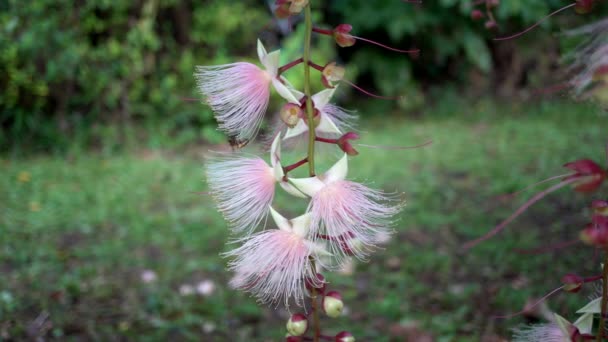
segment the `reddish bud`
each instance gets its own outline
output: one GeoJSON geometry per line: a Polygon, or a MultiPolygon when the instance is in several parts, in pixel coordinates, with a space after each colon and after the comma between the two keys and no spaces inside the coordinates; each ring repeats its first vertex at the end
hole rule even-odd
{"type": "Polygon", "coordinates": [[[494,29],[498,27],[497,23],[493,20],[487,20],[484,25],[486,29],[494,29]]]}
{"type": "Polygon", "coordinates": [[[575,191],[584,192],[591,192],[596,190],[602,183],[606,177],[606,171],[602,169],[603,168],[593,161],[588,159],[585,159],[565,164],[564,167],[568,168],[576,172],[574,174],[569,176],[564,179],[564,181],[576,179],[577,180],[573,183],[575,191]]]}
{"type": "Polygon", "coordinates": [[[342,313],[344,306],[340,293],[336,291],[329,291],[323,299],[323,308],[328,317],[335,318],[339,317],[342,313]]]}
{"type": "Polygon", "coordinates": [[[580,234],[580,238],[584,243],[598,247],[608,247],[608,224],[605,222],[598,222],[597,217],[594,217],[594,223],[588,224],[584,230],[580,234]]]}
{"type": "Polygon", "coordinates": [[[354,336],[350,333],[346,331],[342,331],[335,336],[335,342],[355,342],[355,340],[354,336]]]}
{"type": "Polygon", "coordinates": [[[602,200],[594,200],[592,203],[591,207],[596,215],[603,216],[608,216],[608,201],[602,200]]]}
{"type": "Polygon", "coordinates": [[[316,277],[316,281],[312,279],[308,278],[305,281],[305,285],[308,291],[312,291],[313,288],[319,292],[320,293],[324,293],[324,292],[326,288],[326,283],[325,279],[323,275],[317,272],[316,277]]]}
{"type": "Polygon", "coordinates": [[[584,283],[584,279],[581,277],[577,275],[573,274],[568,274],[563,277],[562,276],[562,281],[564,284],[563,290],[567,292],[575,293],[579,292],[582,287],[584,283]]]}
{"type": "Polygon", "coordinates": [[[286,328],[289,334],[293,336],[299,336],[304,335],[308,328],[308,321],[306,316],[302,314],[295,314],[291,316],[286,325],[286,328]]]}
{"type": "Polygon", "coordinates": [[[592,11],[593,8],[595,4],[595,0],[576,0],[576,4],[574,8],[577,14],[586,14],[592,11]]]}
{"type": "Polygon", "coordinates": [[[300,336],[287,336],[285,341],[288,342],[299,342],[303,341],[302,337],[300,336]]]}
{"type": "Polygon", "coordinates": [[[357,133],[351,132],[347,132],[347,133],[343,135],[337,140],[337,144],[341,149],[344,152],[350,156],[353,156],[358,155],[358,151],[351,145],[350,140],[355,140],[359,139],[359,135],[357,133]]]}
{"type": "Polygon", "coordinates": [[[352,25],[346,24],[339,24],[333,31],[333,35],[336,42],[340,47],[348,47],[352,46],[356,43],[356,39],[349,33],[352,29],[352,25]]]}
{"type": "Polygon", "coordinates": [[[595,69],[593,73],[593,77],[592,77],[594,81],[606,81],[606,80],[608,77],[608,65],[600,65],[595,69]]]}
{"type": "Polygon", "coordinates": [[[471,12],[471,18],[476,21],[481,19],[485,16],[483,12],[477,9],[476,9],[471,12]]]}
{"type": "Polygon", "coordinates": [[[290,7],[289,2],[286,0],[277,0],[275,3],[275,8],[274,12],[276,17],[280,19],[285,19],[291,16],[290,7]]]}

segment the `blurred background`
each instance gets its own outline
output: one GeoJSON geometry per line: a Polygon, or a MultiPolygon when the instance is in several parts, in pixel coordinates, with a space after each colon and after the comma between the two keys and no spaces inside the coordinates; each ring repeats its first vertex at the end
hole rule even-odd
{"type": "MultiPolygon", "coordinates": [[[[256,305],[255,300],[226,286],[230,276],[219,253],[231,248],[227,228],[208,196],[203,178],[204,155],[210,150],[228,150],[227,138],[217,130],[212,111],[199,102],[193,76],[194,66],[257,60],[255,42],[259,37],[270,51],[281,47],[283,64],[301,56],[302,28],[273,20],[268,1],[181,1],[173,0],[27,1],[7,0],[0,3],[0,340],[143,340],[278,341],[283,337],[287,311],[256,305]]],[[[588,295],[559,295],[534,311],[510,320],[496,320],[492,316],[514,312],[558,286],[564,273],[596,274],[597,265],[588,249],[577,247],[536,255],[519,251],[575,239],[588,218],[586,208],[593,197],[565,190],[536,205],[503,234],[467,252],[461,244],[484,233],[519,206],[532,191],[511,199],[502,196],[545,178],[563,173],[561,164],[584,157],[603,162],[607,115],[593,103],[575,102],[565,93],[553,91],[569,80],[563,56],[580,44],[580,37],[567,37],[562,33],[606,15],[606,5],[583,17],[568,10],[515,41],[495,42],[492,38],[519,31],[569,2],[561,0],[503,0],[494,12],[500,28],[487,31],[483,21],[472,21],[473,0],[438,0],[416,5],[393,0],[314,0],[314,20],[327,29],[341,23],[353,24],[353,34],[400,48],[421,48],[417,56],[399,54],[361,43],[339,50],[330,38],[315,36],[314,60],[321,65],[334,59],[347,67],[346,79],[383,96],[405,96],[396,102],[364,97],[344,84],[337,92],[338,104],[357,111],[364,144],[413,145],[432,139],[431,147],[405,151],[362,149],[353,162],[351,177],[390,191],[404,192],[408,203],[390,242],[366,264],[359,263],[328,279],[344,294],[348,316],[323,323],[330,330],[351,330],[360,341],[508,341],[511,328],[527,321],[542,321],[550,311],[563,312],[583,305],[588,295]]],[[[302,69],[295,68],[286,75],[296,86],[302,84],[302,69]]],[[[286,203],[283,211],[297,215],[306,203],[286,203]]],[[[260,152],[254,142],[246,150],[260,152]]]]}

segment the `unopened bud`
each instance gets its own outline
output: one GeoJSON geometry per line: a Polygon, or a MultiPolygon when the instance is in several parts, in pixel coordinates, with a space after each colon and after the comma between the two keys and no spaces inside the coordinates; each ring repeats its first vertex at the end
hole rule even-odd
{"type": "Polygon", "coordinates": [[[291,316],[286,325],[286,328],[289,334],[293,336],[301,336],[307,331],[308,327],[308,321],[306,316],[302,314],[295,314],[291,316]]]}
{"type": "Polygon", "coordinates": [[[353,335],[350,333],[346,331],[342,331],[335,336],[335,342],[354,342],[356,341],[353,335]]]}
{"type": "Polygon", "coordinates": [[[579,292],[582,287],[584,283],[584,279],[581,277],[575,274],[568,274],[561,278],[564,285],[563,290],[567,292],[575,293],[579,292]]]}
{"type": "Polygon", "coordinates": [[[596,224],[588,224],[586,228],[580,233],[580,238],[584,243],[598,247],[604,248],[608,246],[608,224],[597,224],[597,221],[596,224]]]}
{"type": "Polygon", "coordinates": [[[292,103],[287,103],[281,108],[280,113],[280,118],[288,127],[292,128],[296,126],[299,121],[302,116],[303,118],[305,114],[303,110],[299,105],[292,103]]]}
{"type": "Polygon", "coordinates": [[[354,148],[350,142],[350,140],[355,140],[359,139],[359,135],[357,133],[351,132],[347,132],[347,133],[343,135],[337,140],[337,144],[342,150],[344,152],[350,156],[353,156],[358,155],[358,151],[354,148]]]}
{"type": "Polygon", "coordinates": [[[474,20],[479,20],[483,18],[484,18],[484,13],[481,11],[477,9],[476,9],[471,12],[471,18],[474,20]]]}
{"type": "Polygon", "coordinates": [[[593,73],[593,81],[600,82],[604,81],[608,81],[608,65],[601,65],[596,68],[595,69],[593,73]]]}
{"type": "Polygon", "coordinates": [[[348,47],[352,46],[356,43],[356,39],[350,34],[351,29],[352,31],[352,26],[348,24],[339,24],[333,31],[333,35],[336,42],[340,47],[348,47]]]}
{"type": "Polygon", "coordinates": [[[576,4],[574,8],[576,13],[581,14],[586,14],[591,12],[592,11],[595,4],[595,0],[576,0],[576,4]]]}
{"type": "Polygon", "coordinates": [[[326,295],[323,300],[323,308],[328,317],[335,318],[339,317],[342,313],[344,306],[340,293],[336,291],[329,291],[326,295]]]}
{"type": "Polygon", "coordinates": [[[493,20],[487,20],[484,25],[486,29],[494,29],[498,27],[497,23],[493,20]]]}
{"type": "Polygon", "coordinates": [[[280,19],[284,19],[288,18],[291,14],[289,1],[285,0],[277,0],[275,3],[276,7],[274,11],[276,17],[280,19]]]}
{"type": "Polygon", "coordinates": [[[604,200],[594,200],[591,207],[596,215],[607,216],[608,216],[608,201],[604,200]]]}
{"type": "Polygon", "coordinates": [[[322,81],[323,85],[327,88],[334,88],[333,82],[338,82],[342,80],[345,74],[345,69],[337,65],[336,62],[329,62],[324,68],[322,72],[322,81]]]}
{"type": "Polygon", "coordinates": [[[314,289],[318,292],[323,294],[326,288],[326,283],[325,279],[323,275],[317,272],[316,276],[316,280],[314,279],[307,278],[305,281],[305,285],[308,291],[312,291],[314,289]]]}

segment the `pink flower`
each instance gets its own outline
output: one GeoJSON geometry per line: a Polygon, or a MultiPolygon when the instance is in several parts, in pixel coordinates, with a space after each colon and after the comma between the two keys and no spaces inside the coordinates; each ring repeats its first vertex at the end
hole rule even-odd
{"type": "Polygon", "coordinates": [[[306,238],[310,224],[310,215],[306,214],[291,220],[287,220],[271,208],[269,208],[279,229],[268,230],[255,234],[240,247],[224,255],[236,258],[229,264],[229,268],[235,272],[235,276],[230,283],[233,287],[247,291],[256,296],[261,302],[277,304],[284,300],[286,307],[290,298],[294,298],[297,305],[301,305],[305,292],[305,282],[317,279],[315,270],[313,270],[309,261],[309,256],[322,252],[320,248],[306,238]]]}
{"type": "Polygon", "coordinates": [[[302,179],[290,179],[296,188],[312,198],[309,207],[311,215],[311,235],[315,238],[326,239],[329,244],[329,250],[336,258],[338,264],[344,263],[344,256],[354,256],[364,259],[378,242],[377,237],[388,232],[388,228],[393,222],[392,217],[399,212],[402,206],[389,204],[393,199],[382,192],[371,189],[361,184],[345,180],[348,168],[345,154],[335,165],[322,176],[302,179]]]}
{"type": "Polygon", "coordinates": [[[211,193],[217,203],[218,208],[235,231],[251,233],[267,215],[269,206],[274,198],[276,178],[273,169],[265,161],[258,157],[248,158],[236,156],[227,155],[210,159],[206,167],[206,174],[211,193]]]}
{"type": "Polygon", "coordinates": [[[244,62],[214,66],[197,66],[195,74],[198,87],[207,102],[213,110],[219,123],[219,127],[229,135],[234,136],[241,140],[250,139],[256,135],[268,105],[270,94],[270,85],[272,84],[278,93],[289,100],[293,97],[289,89],[290,85],[285,79],[278,77],[280,51],[275,51],[269,54],[258,39],[258,54],[261,64],[265,66],[265,71],[253,64],[244,62]]]}
{"type": "Polygon", "coordinates": [[[570,337],[564,334],[557,324],[540,324],[538,325],[528,326],[524,328],[515,330],[513,342],[517,342],[567,342],[571,341],[570,337]]]}

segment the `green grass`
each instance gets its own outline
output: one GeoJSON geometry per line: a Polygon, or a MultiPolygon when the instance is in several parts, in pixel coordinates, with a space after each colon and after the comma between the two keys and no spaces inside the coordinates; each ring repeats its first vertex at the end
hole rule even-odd
{"type": "MultiPolygon", "coordinates": [[[[575,238],[588,219],[585,208],[593,197],[563,190],[528,211],[505,232],[467,252],[461,244],[484,233],[515,209],[532,191],[512,200],[499,200],[497,196],[523,188],[536,181],[564,172],[562,163],[587,157],[603,163],[608,118],[591,107],[568,103],[508,105],[483,100],[474,105],[456,101],[445,101],[415,119],[390,115],[361,123],[364,144],[414,145],[431,138],[435,144],[424,149],[395,151],[359,148],[361,155],[351,159],[350,178],[403,195],[408,204],[395,228],[395,238],[366,264],[357,263],[353,275],[329,275],[332,288],[342,291],[350,314],[342,319],[322,321],[329,331],[350,330],[362,341],[416,340],[415,334],[424,330],[441,341],[478,341],[484,336],[509,336],[509,329],[524,321],[521,317],[511,320],[494,320],[493,315],[519,311],[528,299],[538,297],[558,286],[564,273],[596,274],[599,266],[588,249],[576,247],[542,255],[520,255],[515,248],[531,248],[575,238]]],[[[231,274],[224,271],[225,261],[219,256],[229,238],[226,226],[208,196],[197,194],[206,190],[202,175],[203,156],[210,147],[201,145],[182,152],[145,150],[110,153],[94,152],[77,154],[64,158],[43,156],[1,160],[0,205],[0,339],[32,339],[40,334],[62,340],[161,340],[278,341],[284,334],[284,323],[288,315],[284,310],[257,306],[254,299],[226,287],[231,274]],[[217,285],[212,297],[180,295],[179,287],[210,279],[217,285]],[[140,278],[143,270],[154,270],[157,280],[146,285],[140,278]]],[[[572,309],[585,304],[587,295],[560,295],[548,301],[549,308],[573,319],[572,309]]],[[[277,208],[296,215],[306,202],[280,201],[277,208]]]]}

